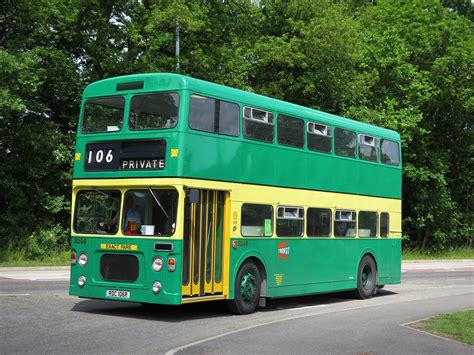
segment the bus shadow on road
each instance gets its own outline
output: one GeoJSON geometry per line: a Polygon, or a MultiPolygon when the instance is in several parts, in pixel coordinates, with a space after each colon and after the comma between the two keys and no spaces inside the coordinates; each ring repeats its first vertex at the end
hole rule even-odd
{"type": "Polygon", "coordinates": [[[76,312],[82,312],[92,314],[104,315],[149,320],[172,322],[179,322],[207,318],[223,317],[229,315],[225,307],[225,303],[221,301],[207,302],[174,306],[170,305],[163,305],[143,304],[130,302],[99,300],[82,300],[78,302],[72,307],[71,311],[76,312]]]}
{"type": "MultiPolygon", "coordinates": [[[[139,319],[169,322],[180,322],[199,319],[233,316],[227,311],[225,301],[202,302],[177,306],[159,305],[144,305],[137,303],[117,301],[99,300],[88,299],[86,300],[81,300],[72,307],[71,311],[102,315],[139,319]]],[[[347,302],[354,300],[350,292],[340,292],[336,293],[332,293],[294,297],[289,298],[269,299],[266,306],[257,310],[257,312],[274,312],[283,310],[294,309],[313,308],[327,306],[347,302]]],[[[374,298],[385,297],[397,294],[394,292],[382,289],[377,292],[374,298]]]]}
{"type": "MultiPolygon", "coordinates": [[[[269,312],[287,309],[312,308],[327,306],[333,304],[348,302],[354,300],[354,298],[350,292],[338,292],[336,293],[331,293],[312,295],[302,296],[287,298],[272,299],[267,301],[267,307],[259,309],[264,312],[269,312]]],[[[373,297],[375,298],[395,295],[396,293],[388,290],[380,289],[373,297]]]]}

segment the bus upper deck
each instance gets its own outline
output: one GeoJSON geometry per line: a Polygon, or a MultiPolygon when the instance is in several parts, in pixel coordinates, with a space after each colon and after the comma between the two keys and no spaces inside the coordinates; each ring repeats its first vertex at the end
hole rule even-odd
{"type": "Polygon", "coordinates": [[[401,158],[400,137],[396,132],[277,100],[176,74],[141,74],[108,79],[89,85],[84,93],[77,139],[74,172],[74,179],[121,177],[183,177],[328,191],[393,198],[401,198],[401,158]]]}

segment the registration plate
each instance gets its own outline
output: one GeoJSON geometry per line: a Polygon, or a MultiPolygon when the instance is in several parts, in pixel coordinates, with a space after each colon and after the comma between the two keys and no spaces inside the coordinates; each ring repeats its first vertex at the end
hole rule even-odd
{"type": "Polygon", "coordinates": [[[109,297],[124,299],[129,299],[130,297],[130,293],[129,291],[115,290],[107,290],[106,292],[106,296],[109,297]]]}

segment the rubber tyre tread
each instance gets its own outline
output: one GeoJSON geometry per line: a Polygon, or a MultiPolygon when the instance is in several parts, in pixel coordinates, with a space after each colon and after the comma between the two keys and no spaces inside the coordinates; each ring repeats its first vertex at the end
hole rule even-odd
{"type": "Polygon", "coordinates": [[[357,288],[352,292],[354,297],[358,299],[367,299],[372,297],[376,293],[377,289],[377,284],[376,286],[377,278],[377,271],[375,262],[373,258],[369,255],[365,255],[361,260],[358,267],[357,278],[357,288]],[[371,275],[372,281],[371,279],[372,285],[369,290],[365,290],[362,285],[361,275],[364,267],[368,265],[372,271],[371,275]]]}
{"type": "Polygon", "coordinates": [[[261,276],[257,266],[253,261],[247,261],[240,267],[235,280],[234,293],[234,299],[227,301],[227,307],[229,311],[234,314],[241,315],[253,313],[256,309],[259,303],[261,287],[261,276]],[[256,286],[257,290],[255,299],[253,303],[249,305],[250,304],[245,303],[239,290],[241,282],[243,278],[250,271],[254,276],[256,280],[256,286]]]}

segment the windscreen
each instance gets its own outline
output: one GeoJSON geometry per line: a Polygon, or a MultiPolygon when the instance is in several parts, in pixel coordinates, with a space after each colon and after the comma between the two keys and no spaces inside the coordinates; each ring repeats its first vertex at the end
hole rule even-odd
{"type": "Polygon", "coordinates": [[[137,95],[132,98],[130,106],[129,124],[129,128],[133,130],[158,129],[172,128],[176,126],[178,118],[179,101],[179,97],[177,93],[157,93],[155,94],[151,94],[137,95]]]}
{"type": "Polygon", "coordinates": [[[77,192],[75,209],[74,228],[75,232],[87,234],[116,234],[118,230],[118,222],[120,209],[121,195],[120,191],[114,190],[86,190],[77,192]]]}
{"type": "Polygon", "coordinates": [[[105,97],[86,101],[83,112],[82,125],[82,132],[86,133],[103,132],[113,132],[118,131],[122,128],[124,113],[125,99],[122,97],[105,97]]]}
{"type": "Polygon", "coordinates": [[[149,189],[136,189],[127,191],[124,197],[122,221],[122,232],[126,235],[168,236],[173,235],[176,228],[176,220],[178,201],[178,192],[173,189],[149,189]]]}

